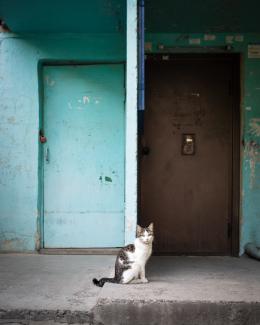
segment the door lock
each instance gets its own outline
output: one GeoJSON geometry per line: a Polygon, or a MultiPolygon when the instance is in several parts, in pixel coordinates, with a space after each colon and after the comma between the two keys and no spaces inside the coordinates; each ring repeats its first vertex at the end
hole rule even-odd
{"type": "Polygon", "coordinates": [[[182,155],[194,155],[195,153],[195,134],[183,134],[182,137],[182,155]]]}

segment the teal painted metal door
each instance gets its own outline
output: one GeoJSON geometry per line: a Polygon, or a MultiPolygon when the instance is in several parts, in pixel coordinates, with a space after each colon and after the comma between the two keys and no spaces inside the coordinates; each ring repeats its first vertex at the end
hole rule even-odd
{"type": "Polygon", "coordinates": [[[43,132],[48,141],[42,144],[43,156],[43,175],[44,180],[43,205],[44,247],[52,248],[118,247],[124,245],[124,158],[125,152],[124,71],[124,66],[120,64],[101,64],[99,65],[47,66],[43,67],[44,88],[43,104],[43,132]]]}

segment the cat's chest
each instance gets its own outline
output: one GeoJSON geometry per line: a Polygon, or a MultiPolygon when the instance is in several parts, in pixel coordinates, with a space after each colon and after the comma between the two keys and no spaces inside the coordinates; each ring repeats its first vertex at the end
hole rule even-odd
{"type": "Polygon", "coordinates": [[[148,248],[144,249],[140,248],[138,248],[134,251],[136,252],[131,253],[130,257],[129,255],[129,260],[130,260],[135,263],[139,264],[143,264],[147,261],[151,254],[151,250],[148,248]]]}

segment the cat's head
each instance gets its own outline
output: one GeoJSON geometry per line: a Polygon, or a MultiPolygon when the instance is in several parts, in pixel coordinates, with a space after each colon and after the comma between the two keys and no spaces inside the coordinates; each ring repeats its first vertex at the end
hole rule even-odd
{"type": "Polygon", "coordinates": [[[154,227],[152,222],[148,227],[144,227],[144,228],[138,225],[137,224],[136,236],[141,242],[147,245],[151,244],[153,242],[154,236],[154,227]]]}

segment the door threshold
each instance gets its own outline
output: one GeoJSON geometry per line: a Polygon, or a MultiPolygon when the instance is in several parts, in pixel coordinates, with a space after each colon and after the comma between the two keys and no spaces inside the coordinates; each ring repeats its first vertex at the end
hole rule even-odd
{"type": "Polygon", "coordinates": [[[39,252],[40,254],[51,255],[117,255],[120,249],[121,248],[41,248],[39,252]]]}

